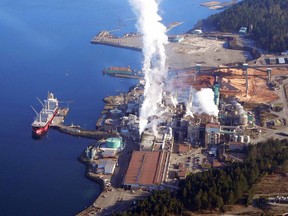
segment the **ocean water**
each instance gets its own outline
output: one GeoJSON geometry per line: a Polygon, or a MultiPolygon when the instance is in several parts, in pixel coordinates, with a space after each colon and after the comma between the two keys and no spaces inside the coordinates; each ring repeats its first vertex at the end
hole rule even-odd
{"type": "MultiPolygon", "coordinates": [[[[49,90],[61,101],[62,106],[69,105],[70,111],[65,121],[68,124],[78,124],[88,129],[93,129],[104,105],[103,98],[108,95],[113,95],[126,90],[137,82],[130,80],[124,80],[106,77],[102,75],[102,70],[107,67],[114,66],[130,66],[136,69],[141,69],[142,54],[134,51],[90,44],[91,38],[102,30],[112,30],[123,24],[121,30],[113,32],[117,35],[121,35],[125,32],[136,31],[134,16],[127,1],[107,0],[52,0],[48,1],[38,0],[0,0],[0,116],[1,120],[0,141],[0,162],[1,166],[0,181],[0,215],[74,215],[92,203],[99,194],[99,185],[85,178],[85,166],[77,161],[78,157],[93,140],[73,137],[51,129],[42,140],[34,140],[31,136],[31,125],[34,115],[31,105],[40,111],[41,107],[36,98],[45,99],[49,90]]],[[[192,28],[198,19],[202,19],[215,12],[199,6],[204,0],[170,0],[161,2],[161,13],[163,17],[163,22],[167,24],[174,21],[185,21],[182,25],[172,30],[173,34],[182,33],[192,28]]]]}

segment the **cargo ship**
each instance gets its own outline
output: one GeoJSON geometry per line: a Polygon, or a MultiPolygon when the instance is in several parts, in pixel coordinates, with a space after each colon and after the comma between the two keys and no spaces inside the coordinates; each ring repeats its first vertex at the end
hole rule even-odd
{"type": "Polygon", "coordinates": [[[43,106],[41,111],[38,113],[32,106],[32,108],[36,114],[36,116],[34,119],[33,123],[31,124],[32,128],[33,135],[40,136],[44,135],[48,130],[51,123],[54,118],[58,113],[59,109],[58,105],[58,101],[57,98],[54,97],[53,93],[48,93],[48,95],[47,100],[44,100],[44,104],[37,98],[42,105],[43,106]]]}
{"type": "Polygon", "coordinates": [[[103,70],[103,74],[115,77],[124,78],[138,79],[142,79],[144,78],[144,74],[140,71],[132,70],[129,65],[128,67],[110,67],[103,70]]]}

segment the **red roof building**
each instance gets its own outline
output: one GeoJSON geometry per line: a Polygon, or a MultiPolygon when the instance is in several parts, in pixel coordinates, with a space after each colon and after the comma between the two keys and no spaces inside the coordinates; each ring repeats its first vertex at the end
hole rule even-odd
{"type": "Polygon", "coordinates": [[[124,187],[133,188],[138,188],[147,187],[151,188],[155,187],[165,181],[167,174],[169,162],[170,154],[169,152],[155,152],[137,151],[133,151],[132,155],[126,175],[124,181],[124,187]]]}

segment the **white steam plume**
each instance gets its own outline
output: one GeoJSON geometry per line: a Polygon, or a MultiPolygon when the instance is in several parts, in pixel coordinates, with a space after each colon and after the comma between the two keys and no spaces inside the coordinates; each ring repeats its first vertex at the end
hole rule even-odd
{"type": "Polygon", "coordinates": [[[199,91],[195,93],[193,103],[193,108],[192,108],[194,113],[200,113],[198,114],[205,113],[209,115],[218,116],[218,112],[219,112],[217,105],[214,102],[214,93],[212,89],[208,88],[204,88],[199,91]]]}
{"type": "Polygon", "coordinates": [[[143,65],[142,69],[144,73],[145,77],[144,101],[141,108],[140,113],[139,133],[141,134],[147,126],[148,122],[148,118],[154,116],[158,116],[158,118],[162,118],[158,115],[158,104],[161,103],[164,84],[163,82],[166,78],[167,71],[166,68],[166,57],[164,44],[168,43],[168,39],[165,33],[167,28],[160,22],[162,19],[158,12],[158,0],[129,0],[131,6],[132,6],[135,13],[137,17],[137,26],[138,30],[142,33],[142,49],[144,57],[143,65]]]}

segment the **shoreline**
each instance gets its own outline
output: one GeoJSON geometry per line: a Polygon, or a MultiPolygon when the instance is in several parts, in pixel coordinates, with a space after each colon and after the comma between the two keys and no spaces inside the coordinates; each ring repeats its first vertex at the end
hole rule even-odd
{"type": "MultiPolygon", "coordinates": [[[[214,62],[218,63],[218,69],[220,69],[219,65],[222,65],[222,60],[224,65],[227,64],[221,56],[221,60],[218,53],[217,58],[213,56],[209,57],[208,53],[213,53],[209,51],[221,50],[218,46],[218,42],[217,40],[231,38],[240,41],[235,47],[230,49],[235,51],[233,53],[227,54],[231,50],[226,49],[220,51],[224,53],[228,56],[230,61],[233,54],[237,52],[236,50],[245,51],[252,53],[254,48],[247,45],[241,44],[241,41],[237,35],[217,32],[212,32],[206,33],[200,36],[193,35],[190,33],[198,27],[198,22],[194,27],[186,32],[183,36],[183,42],[175,43],[171,43],[167,48],[168,51],[173,54],[176,60],[170,65],[173,65],[172,69],[179,70],[183,70],[183,68],[177,68],[177,61],[185,55],[186,57],[192,55],[183,52],[190,52],[187,47],[194,43],[195,39],[200,38],[203,40],[201,41],[199,40],[201,44],[198,49],[200,49],[203,43],[208,41],[214,43],[214,46],[211,45],[211,50],[204,50],[200,52],[201,55],[199,59],[203,58],[204,59],[208,58],[209,59],[215,58],[214,62]],[[179,49],[179,52],[173,52],[177,49],[179,49]]],[[[139,51],[142,51],[140,43],[141,43],[141,36],[134,36],[112,37],[105,35],[101,35],[101,31],[97,36],[93,37],[90,44],[97,44],[139,51]]],[[[89,179],[97,183],[101,184],[101,191],[99,195],[93,203],[87,208],[77,214],[79,216],[97,214],[105,214],[99,211],[103,210],[95,204],[100,199],[107,197],[104,192],[105,188],[105,182],[100,178],[91,176],[89,172],[90,163],[82,159],[83,153],[82,153],[79,159],[80,162],[86,164],[86,169],[85,176],[89,179]]],[[[250,59],[251,62],[261,58],[261,54],[257,48],[255,55],[252,60],[250,59]]],[[[242,58],[238,61],[232,62],[240,68],[243,66],[238,62],[244,62],[242,58]]],[[[212,66],[211,62],[207,61],[208,62],[201,62],[202,66],[206,64],[212,66]]],[[[195,63],[192,63],[191,68],[194,68],[195,63]]],[[[265,65],[257,67],[266,67],[265,65]]],[[[123,193],[120,190],[116,192],[123,193]]],[[[208,46],[206,43],[203,47],[208,46]]],[[[122,199],[117,201],[122,202],[122,199]]],[[[111,204],[112,209],[114,205],[111,204]]],[[[102,109],[105,110],[105,107],[102,109]]],[[[97,120],[101,119],[101,117],[97,120]]]]}
{"type": "MultiPolygon", "coordinates": [[[[90,160],[87,156],[87,150],[84,150],[78,158],[78,161],[82,163],[86,166],[85,177],[94,182],[100,186],[100,192],[96,199],[88,207],[77,213],[77,216],[103,214],[112,213],[115,208],[124,210],[131,205],[134,199],[148,194],[150,193],[144,191],[133,194],[128,190],[124,190],[121,186],[122,179],[128,168],[128,163],[130,160],[131,152],[138,147],[133,145],[134,141],[138,140],[136,132],[131,132],[130,137],[120,132],[116,133],[115,131],[108,137],[115,136],[119,137],[120,133],[126,146],[121,151],[117,153],[115,158],[109,158],[106,160],[113,160],[118,161],[113,174],[98,173],[93,167],[100,161],[106,159],[96,155],[90,160]]],[[[107,118],[120,119],[121,115],[114,116],[112,111],[117,109],[124,113],[128,107],[128,101],[134,99],[135,94],[139,94],[139,87],[139,83],[131,86],[127,92],[114,96],[108,96],[103,99],[105,104],[101,115],[96,122],[96,128],[94,133],[98,131],[106,135],[110,128],[111,127],[101,123],[107,118]]],[[[100,147],[93,144],[91,144],[87,149],[100,147]]],[[[100,139],[107,138],[102,136],[100,139]]],[[[116,127],[117,124],[113,126],[116,127]]],[[[68,133],[74,135],[74,134],[68,133]]]]}
{"type": "Polygon", "coordinates": [[[82,210],[75,215],[79,216],[86,215],[88,210],[88,212],[89,212],[93,210],[97,212],[98,211],[101,209],[96,208],[95,203],[97,200],[102,194],[105,188],[105,185],[103,179],[99,178],[100,177],[91,176],[89,172],[89,166],[90,166],[89,162],[83,159],[84,154],[85,156],[85,152],[84,150],[80,156],[79,156],[77,160],[81,163],[85,165],[86,168],[85,173],[85,177],[95,183],[99,185],[100,191],[99,195],[96,198],[88,207],[83,210],[82,210]]]}
{"type": "MultiPolygon", "coordinates": [[[[105,187],[103,179],[96,177],[91,176],[89,173],[89,163],[84,163],[86,166],[86,172],[85,176],[89,179],[93,180],[97,185],[98,183],[102,184],[101,192],[94,202],[87,208],[77,214],[80,216],[84,215],[97,214],[105,215],[108,211],[112,212],[111,209],[122,207],[123,209],[124,202],[122,202],[124,197],[130,195],[129,191],[125,191],[115,186],[113,194],[110,191],[108,195],[104,191],[105,187]],[[117,200],[114,202],[107,198],[105,199],[106,196],[115,196],[117,200]],[[98,206],[99,202],[102,206],[106,206],[103,208],[98,206]],[[108,204],[108,207],[102,203],[108,204]]],[[[126,106],[125,101],[125,96],[121,95],[115,96],[109,96],[103,99],[106,104],[103,108],[102,115],[109,113],[112,109],[117,108],[117,110],[119,106],[126,106]]],[[[132,91],[133,91],[133,87],[136,88],[137,84],[130,87],[129,90],[124,94],[127,95],[132,91]]],[[[251,68],[267,67],[265,65],[254,65],[253,67],[251,62],[251,68]]],[[[99,124],[101,128],[102,117],[101,115],[97,121],[101,120],[99,124]]],[[[236,67],[241,69],[242,65],[235,66],[229,66],[231,67],[236,67]]],[[[213,69],[221,69],[226,67],[219,67],[213,69]]],[[[270,65],[270,67],[279,67],[279,65],[274,66],[270,65]]],[[[252,47],[243,47],[242,48],[248,49],[252,47]]],[[[224,37],[226,35],[221,35],[224,37]]],[[[84,154],[82,152],[81,156],[84,154]]],[[[205,68],[205,66],[202,67],[205,68]]],[[[141,192],[136,192],[139,193],[141,192]]]]}

